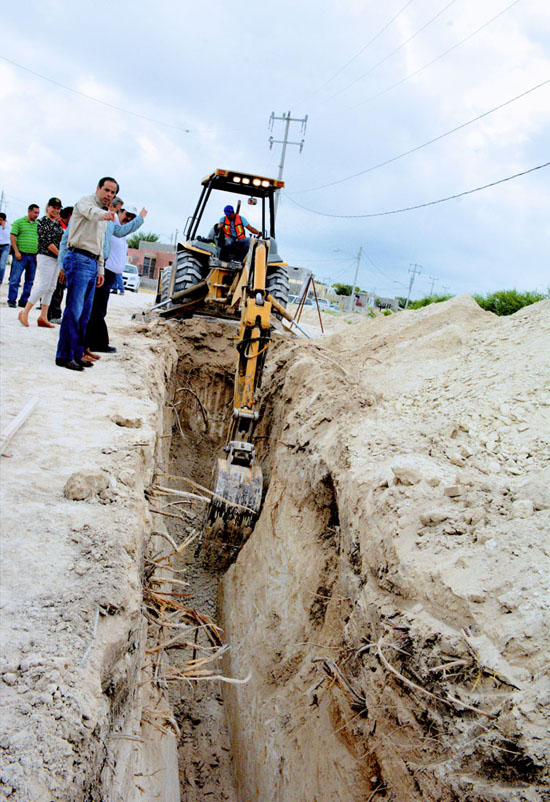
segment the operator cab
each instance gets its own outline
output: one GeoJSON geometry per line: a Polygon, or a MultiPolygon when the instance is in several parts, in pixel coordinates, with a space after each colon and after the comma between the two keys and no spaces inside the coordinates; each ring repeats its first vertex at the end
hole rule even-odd
{"type": "Polygon", "coordinates": [[[218,169],[203,179],[201,194],[194,212],[188,219],[184,231],[185,243],[177,243],[177,250],[187,249],[199,252],[214,258],[226,263],[236,261],[240,264],[242,260],[239,247],[225,247],[224,229],[216,229],[225,207],[229,202],[234,208],[236,213],[241,216],[242,196],[246,197],[254,215],[254,221],[249,222],[260,231],[260,236],[270,238],[270,264],[283,264],[283,260],[279,257],[275,237],[275,193],[284,187],[284,182],[276,179],[234,171],[218,169]],[[204,218],[212,225],[205,236],[198,233],[204,218]],[[236,203],[233,199],[216,193],[237,194],[241,196],[236,203]],[[254,205],[261,208],[253,210],[254,205]],[[211,198],[213,191],[216,195],[211,198]]]}

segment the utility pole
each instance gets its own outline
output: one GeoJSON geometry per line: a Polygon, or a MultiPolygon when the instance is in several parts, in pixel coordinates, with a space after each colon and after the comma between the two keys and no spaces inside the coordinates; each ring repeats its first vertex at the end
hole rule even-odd
{"type": "Polygon", "coordinates": [[[4,190],[2,190],[0,197],[0,212],[4,211],[4,190]]]}
{"type": "Polygon", "coordinates": [[[362,251],[362,247],[361,245],[357,257],[357,263],[355,273],[349,305],[348,311],[353,313],[355,297],[354,299],[356,284],[357,286],[357,281],[360,262],[362,251]]]}
{"type": "MultiPolygon", "coordinates": [[[[305,140],[302,138],[301,142],[289,142],[288,138],[290,123],[295,122],[301,123],[301,133],[305,134],[307,125],[308,115],[303,118],[292,118],[290,110],[288,113],[281,116],[275,116],[273,111],[269,121],[269,129],[273,131],[274,121],[285,121],[285,131],[283,140],[274,140],[272,136],[269,137],[270,151],[274,144],[282,144],[281,159],[279,167],[278,180],[282,180],[287,144],[299,146],[301,154],[305,140]]],[[[275,216],[277,213],[280,194],[280,190],[277,190],[275,197],[275,216]]]]}
{"type": "Polygon", "coordinates": [[[411,264],[408,272],[411,274],[409,285],[408,294],[405,306],[405,310],[407,308],[410,298],[412,288],[416,274],[420,274],[422,266],[417,264],[411,264]]]}
{"type": "Polygon", "coordinates": [[[429,278],[432,282],[430,292],[430,297],[432,296],[433,292],[434,283],[440,279],[436,277],[429,277],[429,278]]]}
{"type": "Polygon", "coordinates": [[[449,294],[450,288],[450,286],[448,285],[444,285],[442,286],[443,294],[445,295],[449,294]]]}

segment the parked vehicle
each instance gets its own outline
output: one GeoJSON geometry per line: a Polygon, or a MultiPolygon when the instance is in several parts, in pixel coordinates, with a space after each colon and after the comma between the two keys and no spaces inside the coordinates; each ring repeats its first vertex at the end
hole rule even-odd
{"type": "Polygon", "coordinates": [[[140,278],[137,267],[132,264],[126,264],[125,268],[122,275],[123,280],[124,288],[132,291],[137,292],[140,286],[140,278]]]}

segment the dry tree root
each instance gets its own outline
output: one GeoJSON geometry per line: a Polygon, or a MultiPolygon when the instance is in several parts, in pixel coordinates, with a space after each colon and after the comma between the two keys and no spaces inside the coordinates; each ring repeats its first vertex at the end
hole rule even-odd
{"type": "Polygon", "coordinates": [[[410,688],[419,692],[454,709],[457,704],[466,709],[491,719],[496,719],[496,715],[482,710],[459,699],[450,695],[444,696],[437,695],[429,691],[420,685],[411,681],[393,667],[386,658],[382,651],[383,639],[380,639],[377,644],[377,655],[384,668],[395,676],[402,682],[410,688]]]}

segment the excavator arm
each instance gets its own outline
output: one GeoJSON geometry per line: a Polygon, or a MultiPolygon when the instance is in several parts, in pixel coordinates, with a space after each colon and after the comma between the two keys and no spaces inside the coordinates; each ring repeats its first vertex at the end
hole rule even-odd
{"type": "Polygon", "coordinates": [[[228,439],[224,448],[225,456],[218,458],[212,499],[202,543],[209,543],[208,554],[209,567],[214,562],[223,567],[231,563],[261,511],[263,477],[254,446],[254,433],[258,417],[258,393],[266,357],[271,340],[271,320],[272,304],[267,295],[266,280],[269,251],[269,240],[255,238],[252,242],[240,279],[233,290],[232,305],[240,301],[241,315],[236,341],[237,358],[235,374],[233,410],[228,439]]]}

